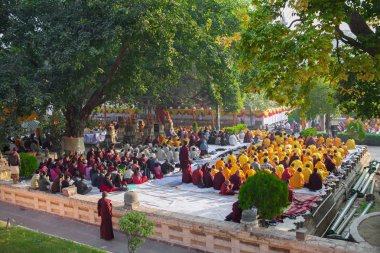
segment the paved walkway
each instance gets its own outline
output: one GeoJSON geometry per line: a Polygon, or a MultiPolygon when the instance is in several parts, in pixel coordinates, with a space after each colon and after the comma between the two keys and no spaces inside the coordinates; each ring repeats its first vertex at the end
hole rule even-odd
{"type": "Polygon", "coordinates": [[[368,146],[368,150],[371,155],[371,158],[374,160],[380,161],[380,146],[368,146]]]}
{"type": "MultiPolygon", "coordinates": [[[[9,204],[4,202],[0,202],[0,220],[4,220],[11,219],[11,225],[19,225],[61,238],[70,240],[115,253],[128,252],[127,247],[126,236],[120,232],[114,231],[115,235],[115,239],[112,241],[106,241],[99,239],[99,227],[93,225],[85,224],[72,220],[63,218],[50,214],[9,204]]],[[[155,253],[159,252],[172,253],[194,253],[198,251],[183,248],[176,246],[172,246],[168,244],[151,240],[147,240],[138,250],[139,253],[155,253]]]]}

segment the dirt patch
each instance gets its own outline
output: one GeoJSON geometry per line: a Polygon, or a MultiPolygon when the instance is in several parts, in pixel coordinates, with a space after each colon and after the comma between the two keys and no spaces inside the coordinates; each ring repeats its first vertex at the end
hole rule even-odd
{"type": "Polygon", "coordinates": [[[367,242],[373,246],[375,246],[380,247],[380,242],[379,238],[380,230],[380,216],[376,216],[366,219],[360,223],[358,227],[358,231],[361,237],[367,242]]]}

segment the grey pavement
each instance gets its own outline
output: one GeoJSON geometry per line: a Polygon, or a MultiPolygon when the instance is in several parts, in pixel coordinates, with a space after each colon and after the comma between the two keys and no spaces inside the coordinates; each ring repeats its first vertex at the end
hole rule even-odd
{"type": "MultiPolygon", "coordinates": [[[[104,250],[117,253],[128,252],[127,247],[126,236],[120,232],[114,230],[115,239],[111,241],[104,241],[99,238],[99,228],[98,226],[86,224],[69,219],[64,218],[43,212],[39,212],[34,210],[6,203],[0,201],[0,220],[7,220],[9,217],[11,225],[19,225],[41,232],[61,238],[70,240],[104,250]]],[[[159,252],[172,253],[194,253],[198,251],[188,249],[152,240],[147,240],[138,250],[139,253],[155,253],[159,252]]]]}
{"type": "Polygon", "coordinates": [[[380,146],[368,146],[368,150],[371,155],[371,158],[374,160],[380,161],[380,146]]]}

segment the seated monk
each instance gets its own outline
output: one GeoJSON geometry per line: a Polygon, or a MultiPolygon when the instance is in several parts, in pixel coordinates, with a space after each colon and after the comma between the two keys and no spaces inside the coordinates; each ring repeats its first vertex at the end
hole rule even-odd
{"type": "Polygon", "coordinates": [[[304,170],[303,168],[302,173],[304,176],[305,184],[308,184],[309,182],[309,178],[312,173],[312,169],[311,171],[310,166],[309,164],[306,164],[304,170]]]}
{"type": "Polygon", "coordinates": [[[201,169],[201,166],[199,165],[196,170],[193,171],[192,178],[192,182],[194,185],[198,185],[201,181],[203,177],[203,173],[201,169]]]}
{"type": "Polygon", "coordinates": [[[241,185],[243,182],[242,178],[240,176],[240,170],[238,170],[235,172],[236,173],[232,175],[229,180],[233,186],[232,190],[237,191],[239,190],[241,185]]]}
{"type": "Polygon", "coordinates": [[[351,150],[356,148],[355,141],[352,139],[348,139],[346,142],[347,149],[351,150]]]}
{"type": "Polygon", "coordinates": [[[213,186],[215,190],[220,190],[222,185],[225,181],[226,179],[222,171],[223,170],[221,166],[219,169],[219,172],[215,174],[214,179],[214,181],[213,186]]]}
{"type": "Polygon", "coordinates": [[[229,179],[231,175],[231,171],[230,170],[226,165],[223,169],[223,173],[226,179],[229,179]]]}
{"type": "Polygon", "coordinates": [[[235,193],[236,192],[232,189],[233,187],[233,185],[231,184],[229,180],[224,180],[226,181],[222,184],[219,194],[224,195],[234,195],[235,193]]]}
{"type": "Polygon", "coordinates": [[[291,178],[292,174],[290,172],[289,168],[285,168],[283,173],[282,174],[281,179],[285,182],[291,178]]]}
{"type": "Polygon", "coordinates": [[[322,187],[322,178],[320,174],[318,173],[318,169],[314,168],[313,173],[310,175],[309,182],[308,186],[310,190],[315,191],[320,190],[322,187]]]}
{"type": "Polygon", "coordinates": [[[238,205],[238,201],[237,201],[233,203],[232,208],[232,212],[228,215],[226,216],[225,221],[232,221],[237,223],[241,223],[240,222],[242,215],[242,209],[240,209],[238,205]]]}
{"type": "Polygon", "coordinates": [[[214,164],[211,168],[211,175],[213,176],[217,175],[215,174],[219,172],[219,171],[214,164]]]}
{"type": "Polygon", "coordinates": [[[246,178],[250,177],[248,176],[253,176],[257,173],[256,172],[253,168],[251,168],[247,170],[246,173],[246,178]]]}
{"type": "Polygon", "coordinates": [[[302,173],[302,168],[298,168],[294,175],[290,178],[290,182],[289,184],[292,189],[300,189],[304,187],[304,177],[302,173]]]}
{"type": "Polygon", "coordinates": [[[283,164],[280,164],[275,167],[275,168],[277,176],[281,179],[282,177],[283,171],[284,173],[284,168],[283,164]]]}
{"type": "Polygon", "coordinates": [[[328,154],[324,154],[324,163],[326,167],[327,170],[331,173],[335,171],[336,167],[334,162],[328,154]]]}
{"type": "Polygon", "coordinates": [[[206,168],[204,173],[203,176],[204,187],[206,188],[210,188],[214,186],[213,185],[214,178],[210,171],[210,168],[206,168]]]}

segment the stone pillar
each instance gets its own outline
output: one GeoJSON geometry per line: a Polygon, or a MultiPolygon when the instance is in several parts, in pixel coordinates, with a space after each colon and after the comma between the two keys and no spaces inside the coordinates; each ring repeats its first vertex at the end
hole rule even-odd
{"type": "Polygon", "coordinates": [[[138,196],[136,192],[131,191],[127,191],[124,195],[124,207],[130,210],[134,210],[138,208],[139,206],[138,196]]]}
{"type": "Polygon", "coordinates": [[[258,227],[257,214],[257,209],[255,208],[253,209],[251,209],[243,210],[242,214],[241,223],[245,225],[245,229],[250,232],[251,232],[254,227],[258,227]]]}

